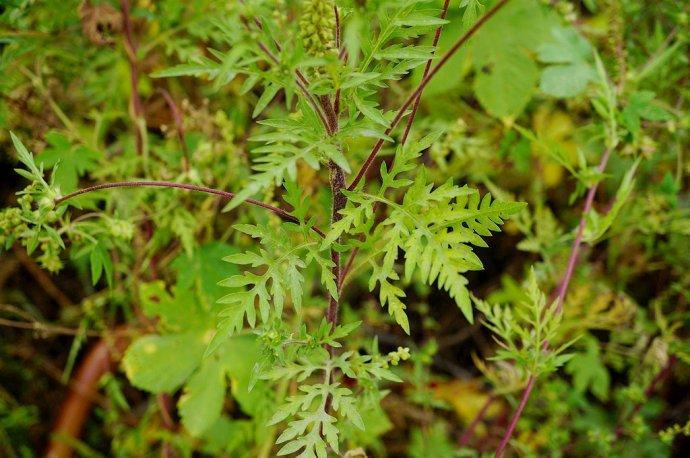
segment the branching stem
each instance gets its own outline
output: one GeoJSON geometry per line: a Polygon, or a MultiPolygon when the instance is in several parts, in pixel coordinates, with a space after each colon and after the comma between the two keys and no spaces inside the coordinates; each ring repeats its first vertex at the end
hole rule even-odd
{"type": "MultiPolygon", "coordinates": [[[[432,78],[437,74],[440,69],[444,67],[456,52],[490,19],[511,0],[500,0],[490,9],[469,29],[465,32],[441,58],[439,61],[420,82],[415,91],[411,93],[397,112],[385,134],[388,136],[399,123],[406,113],[408,108],[416,101],[432,78]]],[[[381,149],[385,140],[380,138],[375,145],[354,179],[348,187],[348,190],[353,190],[365,176],[381,149]]]]}
{"type": "MultiPolygon", "coordinates": [[[[216,195],[228,200],[233,199],[236,195],[235,193],[197,185],[164,181],[125,181],[119,182],[98,184],[72,192],[55,200],[55,205],[58,205],[74,197],[103,189],[134,187],[155,187],[174,188],[216,195]]],[[[272,212],[288,222],[299,223],[298,219],[285,210],[257,200],[249,198],[244,201],[248,204],[263,208],[272,212]]],[[[313,230],[321,236],[325,237],[324,231],[314,226],[313,230]]]]}
{"type": "MultiPolygon", "coordinates": [[[[342,270],[338,285],[339,292],[341,292],[348,274],[352,267],[360,248],[355,247],[350,254],[346,263],[342,270]]],[[[416,116],[422,93],[420,90],[415,99],[412,112],[408,118],[403,136],[401,140],[401,144],[405,145],[412,125],[416,116]]],[[[436,29],[432,45],[435,49],[439,42],[441,35],[443,26],[441,25],[436,29]]],[[[444,20],[447,15],[450,0],[445,0],[439,17],[444,20]]],[[[427,61],[422,78],[424,80],[430,73],[433,57],[427,61]]],[[[374,214],[376,214],[379,206],[379,202],[374,203],[374,214]]],[[[360,240],[364,239],[362,234],[360,240]]]]}

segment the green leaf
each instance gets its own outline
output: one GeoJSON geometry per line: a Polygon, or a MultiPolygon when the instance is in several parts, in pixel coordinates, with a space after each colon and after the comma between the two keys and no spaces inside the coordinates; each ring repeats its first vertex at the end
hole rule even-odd
{"type": "Polygon", "coordinates": [[[482,2],[482,0],[462,0],[460,3],[460,7],[465,9],[463,13],[462,20],[462,24],[464,31],[470,28],[485,11],[485,6],[482,2]]]}
{"type": "Polygon", "coordinates": [[[90,247],[89,257],[89,261],[91,269],[92,284],[95,286],[101,277],[103,271],[105,271],[108,285],[112,285],[113,267],[111,259],[107,249],[101,241],[100,241],[90,247]]]}
{"type": "Polygon", "coordinates": [[[640,161],[639,158],[626,173],[616,193],[613,205],[606,214],[602,217],[595,209],[591,209],[586,218],[586,224],[583,235],[583,240],[591,244],[601,239],[617,218],[620,211],[627,201],[634,187],[635,182],[634,177],[640,161]]]}
{"type": "Polygon", "coordinates": [[[398,44],[394,44],[384,49],[375,54],[375,57],[380,60],[382,59],[389,60],[427,60],[433,56],[434,47],[430,46],[414,46],[398,44]]]}
{"type": "Polygon", "coordinates": [[[245,413],[260,418],[267,418],[271,413],[270,409],[274,408],[273,399],[273,393],[267,384],[260,381],[250,388],[250,384],[256,362],[261,357],[262,347],[256,337],[251,335],[235,336],[227,342],[219,352],[218,356],[222,362],[231,381],[231,391],[234,398],[245,413]]]}
{"type": "Polygon", "coordinates": [[[252,114],[252,118],[256,118],[266,107],[274,98],[281,88],[280,86],[274,83],[271,83],[265,88],[256,104],[252,114]]]}
{"type": "Polygon", "coordinates": [[[183,425],[194,436],[199,436],[207,430],[220,418],[226,390],[225,375],[225,368],[219,359],[209,358],[204,361],[199,369],[189,380],[185,386],[184,393],[177,404],[183,425]]]}
{"type": "Polygon", "coordinates": [[[204,304],[208,309],[224,293],[225,289],[217,284],[220,280],[239,273],[238,269],[233,265],[223,261],[222,258],[238,252],[237,248],[221,242],[210,242],[195,249],[191,256],[183,253],[173,260],[171,267],[177,272],[177,284],[179,289],[193,289],[198,287],[204,304]]]}
{"type": "MultiPolygon", "coordinates": [[[[10,132],[11,139],[19,160],[29,171],[31,175],[22,175],[26,178],[33,181],[42,176],[42,171],[36,166],[33,155],[30,153],[18,137],[12,132],[10,132]]],[[[17,170],[18,172],[21,170],[17,170]]]]}
{"type": "Polygon", "coordinates": [[[491,115],[503,118],[515,116],[523,110],[533,95],[535,86],[539,78],[539,72],[535,63],[522,51],[516,50],[515,52],[497,57],[490,64],[489,71],[480,70],[474,81],[474,89],[480,102],[491,115]]]}
{"type": "Polygon", "coordinates": [[[367,101],[362,100],[359,96],[355,94],[353,98],[355,104],[359,110],[364,116],[372,121],[385,127],[389,127],[389,122],[385,118],[379,109],[377,108],[375,103],[367,101]]]}
{"type": "Polygon", "coordinates": [[[449,21],[440,18],[436,16],[420,13],[422,12],[416,12],[397,19],[394,22],[394,24],[399,26],[414,27],[436,27],[448,23],[449,21]]]}
{"type": "MultiPolygon", "coordinates": [[[[441,93],[457,89],[465,84],[464,78],[474,69],[475,79],[473,87],[482,106],[492,115],[503,118],[518,116],[534,94],[539,77],[539,71],[532,56],[534,51],[549,39],[549,31],[560,23],[558,16],[544,8],[536,0],[512,0],[481,27],[466,45],[462,47],[438,73],[425,89],[422,100],[427,101],[441,93]]],[[[449,14],[450,23],[445,26],[439,44],[438,56],[449,49],[467,29],[468,24],[475,22],[480,8],[478,0],[464,0],[460,3],[465,9],[462,19],[452,10],[449,14]]],[[[415,81],[421,80],[422,69],[418,69],[415,74],[415,81]]]]}
{"type": "Polygon", "coordinates": [[[586,349],[584,353],[576,353],[570,360],[565,367],[565,371],[573,377],[573,384],[576,390],[580,392],[584,392],[588,389],[599,399],[603,401],[608,399],[610,381],[610,377],[608,371],[602,362],[599,353],[598,342],[592,337],[585,339],[586,349]]]}
{"type": "Polygon", "coordinates": [[[176,286],[172,290],[172,295],[166,290],[164,282],[159,281],[140,284],[140,298],[143,312],[148,316],[160,318],[160,327],[167,332],[184,332],[192,330],[206,330],[213,327],[213,318],[209,311],[200,305],[193,291],[176,286]]]}
{"type": "Polygon", "coordinates": [[[540,89],[547,94],[557,97],[571,97],[581,94],[586,88],[588,83],[595,80],[597,75],[592,63],[593,51],[591,45],[571,27],[554,27],[552,31],[553,41],[545,43],[538,48],[538,57],[541,62],[552,64],[545,69],[541,76],[540,89]]]}
{"type": "Polygon", "coordinates": [[[59,132],[55,131],[51,131],[46,135],[46,139],[48,146],[36,157],[36,161],[43,164],[47,168],[53,168],[53,178],[54,182],[60,189],[62,193],[66,193],[71,192],[77,189],[79,178],[88,172],[95,170],[98,165],[98,161],[102,158],[102,154],[86,147],[73,145],[66,136],[59,132]]]}
{"type": "Polygon", "coordinates": [[[205,333],[193,332],[189,333],[177,334],[163,336],[151,335],[139,338],[132,343],[128,348],[123,359],[123,366],[128,378],[134,386],[155,393],[171,393],[184,383],[200,363],[206,345],[205,340],[205,333]]]}
{"type": "Polygon", "coordinates": [[[638,134],[640,130],[641,119],[653,121],[663,121],[672,119],[672,115],[658,105],[654,103],[655,97],[655,93],[651,91],[639,91],[631,94],[627,105],[621,114],[624,125],[634,134],[638,134]]]}

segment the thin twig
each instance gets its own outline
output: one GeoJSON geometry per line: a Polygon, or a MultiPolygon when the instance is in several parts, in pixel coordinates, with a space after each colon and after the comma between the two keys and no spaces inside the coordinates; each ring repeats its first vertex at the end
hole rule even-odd
{"type": "MultiPolygon", "coordinates": [[[[88,193],[104,189],[135,187],[154,187],[175,188],[216,195],[228,200],[233,199],[237,194],[208,187],[165,181],[124,181],[122,182],[105,183],[95,185],[72,192],[55,200],[55,204],[58,205],[72,198],[88,193]]],[[[298,219],[285,210],[257,200],[249,198],[245,200],[246,203],[269,210],[280,217],[284,220],[289,222],[298,223],[298,219]]],[[[314,226],[312,229],[321,236],[325,237],[324,231],[314,226]]]]}
{"type": "Polygon", "coordinates": [[[13,245],[13,250],[18,260],[31,275],[45,292],[62,307],[66,308],[72,305],[73,301],[55,284],[48,274],[37,265],[26,253],[22,248],[17,245],[13,245]]]}
{"type": "Polygon", "coordinates": [[[468,444],[473,435],[476,428],[486,415],[490,407],[498,398],[497,394],[493,394],[488,397],[486,401],[480,410],[458,440],[458,445],[462,447],[468,444]]]}
{"type": "MultiPolygon", "coordinates": [[[[588,214],[591,210],[593,203],[599,184],[598,182],[589,187],[586,197],[576,236],[573,242],[566,269],[563,278],[560,282],[557,292],[556,313],[561,314],[564,301],[579,255],[582,242],[588,214]]],[[[508,427],[504,434],[495,454],[497,458],[502,456],[515,428],[534,387],[536,379],[531,375],[523,392],[518,406],[511,419],[508,427]]],[[[602,157],[598,166],[599,173],[604,173],[613,148],[607,148],[602,157]]],[[[544,341],[544,349],[548,348],[549,343],[544,341]]]]}
{"type": "MultiPolygon", "coordinates": [[[[666,364],[653,379],[644,391],[644,395],[646,399],[650,398],[656,390],[659,384],[668,378],[674,365],[677,361],[677,357],[673,354],[666,364]]],[[[622,419],[621,423],[625,423],[628,419],[632,418],[639,413],[644,404],[643,402],[638,402],[630,412],[629,414],[622,419]]],[[[616,428],[615,432],[616,434],[616,439],[620,439],[624,433],[624,428],[623,424],[619,424],[616,428]]]]}
{"type": "Polygon", "coordinates": [[[140,124],[144,118],[144,111],[142,102],[138,91],[139,81],[139,74],[137,58],[137,46],[134,42],[129,0],[120,0],[121,9],[123,18],[124,42],[124,46],[127,56],[130,69],[130,100],[132,113],[134,120],[135,136],[137,155],[144,155],[144,142],[140,124]]]}
{"type": "MultiPolygon", "coordinates": [[[[393,119],[389,127],[384,133],[388,136],[405,115],[407,110],[414,102],[438,71],[447,64],[450,59],[460,48],[464,44],[491,18],[511,0],[500,0],[489,10],[469,29],[464,33],[442,57],[439,61],[430,71],[426,77],[421,80],[416,90],[410,94],[393,119]]],[[[385,140],[381,138],[375,145],[354,179],[347,189],[352,191],[365,176],[381,149],[385,140]]]]}
{"type": "Polygon", "coordinates": [[[10,327],[18,329],[29,330],[42,334],[61,335],[67,335],[71,336],[84,335],[91,337],[97,337],[103,335],[100,332],[87,330],[86,331],[79,329],[53,325],[36,321],[22,321],[0,318],[0,326],[10,327]]]}
{"type": "Polygon", "coordinates": [[[185,171],[189,171],[190,159],[190,154],[185,139],[184,121],[181,110],[167,90],[160,88],[159,90],[166,102],[170,110],[176,129],[178,140],[183,151],[183,167],[185,171]]]}

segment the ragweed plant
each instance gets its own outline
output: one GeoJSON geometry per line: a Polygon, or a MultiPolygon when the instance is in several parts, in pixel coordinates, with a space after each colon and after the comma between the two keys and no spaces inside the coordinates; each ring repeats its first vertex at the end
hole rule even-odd
{"type": "MultiPolygon", "coordinates": [[[[666,1],[659,15],[647,15],[632,1],[549,2],[534,0],[382,0],[100,1],[17,1],[0,10],[4,28],[0,37],[0,123],[13,146],[21,177],[29,182],[0,214],[0,243],[10,254],[9,272],[18,261],[61,310],[33,304],[34,290],[2,299],[23,306],[1,305],[1,325],[74,336],[61,380],[79,387],[85,375],[119,366],[123,373],[100,377],[105,396],[86,399],[73,392],[59,412],[89,411],[84,403],[96,402],[102,428],[91,428],[85,443],[111,443],[109,454],[248,456],[450,456],[513,449],[522,454],[609,455],[632,449],[657,457],[686,434],[686,421],[673,411],[664,413],[654,396],[680,365],[687,364],[688,213],[685,94],[677,89],[687,84],[687,8],[666,1]],[[94,336],[101,338],[72,375],[82,345],[94,336]],[[52,282],[73,275],[66,295],[52,282]],[[640,27],[631,35],[623,15],[640,27]],[[25,251],[44,269],[61,276],[43,275],[25,251]]],[[[52,430],[48,454],[76,445],[83,420],[59,414],[52,430]]],[[[0,433],[38,425],[24,408],[13,418],[5,412],[13,400],[2,391],[0,433]]],[[[18,344],[16,353],[30,362],[34,355],[18,344]]],[[[16,349],[0,344],[2,355],[16,349]]]]}
{"type": "MultiPolygon", "coordinates": [[[[379,291],[380,303],[408,334],[410,330],[398,265],[407,282],[414,278],[447,291],[470,322],[473,316],[465,272],[482,270],[482,263],[472,246],[487,246],[485,239],[524,205],[497,201],[477,190],[448,181],[437,186],[419,163],[421,155],[438,139],[438,132],[407,142],[414,115],[406,111],[412,100],[420,95],[424,82],[395,115],[380,108],[377,92],[432,59],[435,48],[410,41],[448,22],[419,0],[381,5],[371,45],[350,40],[340,21],[354,20],[364,13],[356,5],[339,9],[330,0],[314,0],[299,4],[297,30],[278,30],[262,19],[274,2],[239,3],[218,22],[231,49],[211,51],[214,57],[161,72],[156,76],[206,75],[222,86],[241,78],[243,92],[261,87],[252,115],[259,118],[279,92],[284,94],[283,108],[274,107],[249,138],[253,167],[242,189],[235,194],[175,183],[135,181],[107,184],[62,195],[57,187],[48,185],[26,149],[15,139],[21,161],[30,169],[23,174],[40,186],[39,209],[27,223],[30,230],[62,243],[47,212],[63,211],[72,199],[93,190],[121,186],[152,186],[175,187],[223,195],[229,199],[226,211],[247,203],[270,210],[282,219],[233,225],[234,229],[256,241],[258,247],[223,258],[239,271],[218,283],[231,291],[218,299],[217,327],[204,352],[200,368],[187,382],[187,392],[180,402],[183,422],[193,434],[201,434],[211,427],[217,413],[202,421],[187,414],[199,402],[211,403],[211,386],[200,386],[211,370],[232,375],[235,368],[222,362],[241,334],[253,329],[262,357],[255,362],[250,383],[235,390],[255,389],[260,380],[282,385],[296,379],[298,392],[282,400],[269,424],[288,423],[276,440],[281,455],[300,451],[301,456],[325,456],[328,449],[339,452],[341,422],[365,429],[360,410],[369,408],[366,399],[378,400],[380,382],[400,380],[389,368],[410,357],[405,347],[386,355],[366,353],[364,347],[340,351],[341,343],[356,327],[356,323],[340,323],[339,312],[345,285],[355,277],[369,276],[369,289],[379,291]],[[327,171],[329,186],[321,193],[331,204],[307,196],[300,187],[300,167],[327,171]],[[403,117],[408,124],[404,139],[392,151],[390,166],[382,161],[378,177],[367,178],[368,169],[403,117]],[[304,305],[318,308],[320,294],[328,297],[321,321],[304,316],[304,305]],[[277,192],[290,207],[288,211],[253,198],[277,192]],[[362,146],[373,139],[376,143],[369,157],[361,157],[362,146]],[[355,390],[342,386],[342,377],[355,380],[355,390]],[[286,36],[300,37],[290,44],[286,36]],[[398,263],[399,252],[404,253],[402,265],[398,263]]],[[[187,329],[198,315],[182,321],[175,311],[180,299],[168,299],[143,293],[144,312],[161,318],[159,326],[179,334],[169,343],[166,337],[143,337],[130,346],[124,360],[129,378],[141,387],[158,393],[175,389],[199,363],[193,347],[208,340],[202,322],[187,329]],[[183,351],[179,361],[186,366],[174,370],[168,383],[151,373],[169,352],[183,351]]],[[[102,267],[92,259],[93,280],[97,282],[102,267]]],[[[26,243],[35,246],[38,234],[26,243]]]]}

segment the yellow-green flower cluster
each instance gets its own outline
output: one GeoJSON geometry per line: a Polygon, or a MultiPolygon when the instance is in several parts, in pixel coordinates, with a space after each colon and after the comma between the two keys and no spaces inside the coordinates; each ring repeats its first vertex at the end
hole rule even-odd
{"type": "Polygon", "coordinates": [[[310,55],[316,57],[324,57],[335,50],[335,31],[336,23],[334,5],[333,0],[304,0],[302,3],[302,9],[299,23],[300,31],[300,37],[305,50],[310,55]]]}
{"type": "Polygon", "coordinates": [[[16,242],[26,247],[31,247],[29,251],[33,251],[33,247],[38,246],[42,253],[37,259],[44,268],[52,272],[62,269],[62,263],[59,257],[60,247],[60,241],[39,230],[41,225],[53,223],[58,219],[58,215],[54,208],[54,200],[46,195],[37,183],[32,183],[23,190],[17,200],[18,207],[8,208],[0,211],[0,248],[8,248],[16,242]]]}
{"type": "Polygon", "coordinates": [[[396,351],[388,353],[387,358],[390,364],[394,366],[398,365],[399,362],[408,360],[410,357],[410,352],[409,348],[405,347],[398,347],[396,351]]]}
{"type": "Polygon", "coordinates": [[[18,208],[7,208],[7,209],[0,211],[0,247],[4,247],[9,241],[14,239],[19,234],[27,230],[28,227],[21,217],[21,210],[18,208]]]}

